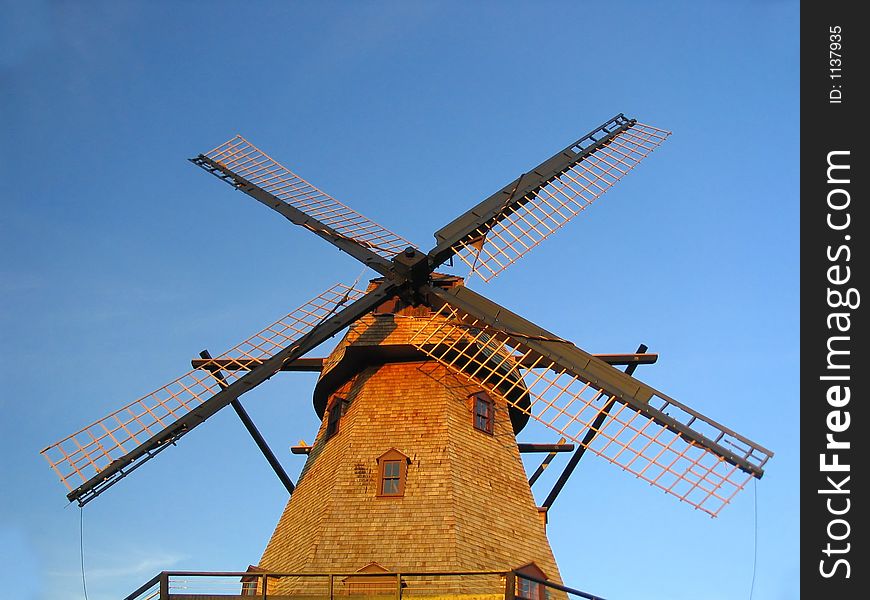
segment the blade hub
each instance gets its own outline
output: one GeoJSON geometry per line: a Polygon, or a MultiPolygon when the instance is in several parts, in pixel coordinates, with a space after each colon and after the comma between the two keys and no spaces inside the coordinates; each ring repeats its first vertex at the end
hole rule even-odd
{"type": "Polygon", "coordinates": [[[398,282],[409,285],[414,290],[427,283],[432,269],[429,263],[428,255],[415,248],[409,246],[392,259],[394,273],[398,282]]]}

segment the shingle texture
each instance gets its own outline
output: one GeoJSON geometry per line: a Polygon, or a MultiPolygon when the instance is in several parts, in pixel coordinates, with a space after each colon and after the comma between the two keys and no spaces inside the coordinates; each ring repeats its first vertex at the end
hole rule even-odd
{"type": "MultiPolygon", "coordinates": [[[[523,468],[504,398],[497,397],[493,434],[477,431],[473,426],[469,395],[480,390],[436,363],[423,361],[366,366],[334,393],[348,401],[337,434],[325,440],[326,415],[297,486],[258,565],[272,572],[352,572],[374,562],[391,571],[451,571],[506,570],[534,562],[554,581],[561,580],[523,468]],[[378,457],[393,448],[409,458],[403,497],[378,497],[378,457]]],[[[327,370],[340,361],[344,345],[405,344],[418,319],[413,319],[415,309],[406,309],[397,315],[371,315],[357,322],[327,362],[327,370]]]]}

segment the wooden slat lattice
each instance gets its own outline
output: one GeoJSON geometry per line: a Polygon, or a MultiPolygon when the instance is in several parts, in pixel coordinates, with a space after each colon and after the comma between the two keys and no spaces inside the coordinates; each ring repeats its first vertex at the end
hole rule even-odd
{"type": "MultiPolygon", "coordinates": [[[[607,416],[588,445],[588,450],[713,517],[743,488],[752,476],[709,449],[690,440],[625,403],[618,401],[562,366],[526,346],[522,339],[494,329],[445,303],[429,320],[421,320],[410,343],[460,375],[489,391],[506,398],[514,407],[581,446],[585,435],[607,403],[612,403],[607,416]],[[528,407],[510,399],[529,397],[531,401],[528,407]]],[[[760,469],[771,456],[770,452],[663,394],[655,391],[648,405],[725,448],[760,469]]]]}
{"type": "Polygon", "coordinates": [[[319,221],[348,238],[386,259],[391,259],[406,248],[413,244],[360,214],[314,186],[279,163],[241,136],[237,136],[204,154],[210,159],[277,198],[319,221]]]}
{"type": "Polygon", "coordinates": [[[41,451],[44,456],[66,487],[71,490],[87,481],[115,460],[124,457],[132,450],[219,392],[222,386],[213,373],[220,373],[228,385],[248,372],[241,368],[247,360],[265,360],[296,341],[333,313],[339,306],[355,300],[363,295],[362,291],[338,283],[302,306],[268,326],[218,357],[227,361],[219,372],[202,369],[192,370],[164,386],[142,397],[41,451]]]}
{"type": "Polygon", "coordinates": [[[458,257],[471,268],[471,273],[489,281],[588,207],[663,142],[671,133],[648,125],[636,123],[617,135],[608,143],[591,154],[539,189],[528,194],[514,207],[513,201],[509,213],[491,227],[481,228],[455,246],[458,257]]]}

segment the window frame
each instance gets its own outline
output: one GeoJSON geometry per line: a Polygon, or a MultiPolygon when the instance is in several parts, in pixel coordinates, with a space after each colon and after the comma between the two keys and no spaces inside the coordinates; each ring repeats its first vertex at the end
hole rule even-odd
{"type": "Polygon", "coordinates": [[[494,436],[495,414],[495,402],[485,391],[480,391],[469,395],[472,420],[472,424],[475,430],[494,436]],[[487,406],[487,413],[485,417],[485,424],[484,428],[478,427],[478,408],[480,402],[487,406]]]}
{"type": "Polygon", "coordinates": [[[542,586],[537,582],[531,580],[525,577],[521,574],[517,574],[516,579],[516,587],[515,598],[519,598],[521,600],[543,600],[542,593],[542,586]],[[528,595],[522,590],[524,584],[528,586],[528,595]]]}
{"type": "Polygon", "coordinates": [[[336,396],[330,403],[327,408],[326,425],[324,432],[324,440],[329,440],[340,432],[341,427],[340,424],[342,418],[346,411],[348,403],[344,398],[336,396]]]}
{"type": "Polygon", "coordinates": [[[526,575],[546,581],[550,578],[533,562],[522,566],[514,570],[515,578],[515,584],[514,597],[520,600],[548,600],[547,586],[524,577],[526,575]],[[528,595],[522,594],[522,587],[524,582],[528,585],[529,591],[528,595]]]}
{"type": "Polygon", "coordinates": [[[384,460],[381,467],[382,473],[380,491],[381,495],[398,495],[400,490],[401,482],[401,460],[384,460]],[[393,491],[387,491],[388,487],[393,491]],[[387,486],[388,483],[392,485],[387,486]]]}
{"type": "Polygon", "coordinates": [[[377,486],[377,491],[376,496],[383,498],[394,498],[403,497],[405,492],[407,476],[407,468],[410,462],[408,457],[394,448],[392,448],[377,458],[378,467],[377,486]],[[384,493],[384,486],[386,479],[386,465],[398,463],[399,471],[397,478],[391,477],[388,480],[397,480],[396,493],[384,493]]]}

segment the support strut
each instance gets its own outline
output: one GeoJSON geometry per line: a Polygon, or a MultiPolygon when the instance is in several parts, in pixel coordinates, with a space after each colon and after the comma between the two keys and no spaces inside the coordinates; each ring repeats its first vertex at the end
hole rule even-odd
{"type": "MultiPolygon", "coordinates": [[[[295,489],[295,485],[290,478],[238,399],[231,401],[231,405],[260,450],[282,483],[291,495],[295,489]]],[[[227,383],[219,370],[210,369],[206,367],[222,387],[227,387],[227,383]]],[[[210,359],[211,356],[208,350],[203,350],[199,355],[204,359],[210,359]]]]}
{"type": "MultiPolygon", "coordinates": [[[[573,472],[592,440],[599,431],[609,412],[616,401],[615,397],[611,396],[606,403],[600,410],[593,421],[579,446],[570,459],[543,504],[544,508],[549,509],[573,472]]],[[[629,375],[633,375],[639,363],[634,362],[627,365],[625,372],[629,375]]],[[[648,349],[646,345],[640,344],[636,354],[644,354],[648,349]]]]}
{"type": "MultiPolygon", "coordinates": [[[[556,456],[558,451],[550,451],[528,481],[530,488],[542,474],[556,456]]],[[[556,445],[563,445],[567,438],[561,437],[556,445]]],[[[573,445],[569,446],[573,449],[573,445]]]]}

